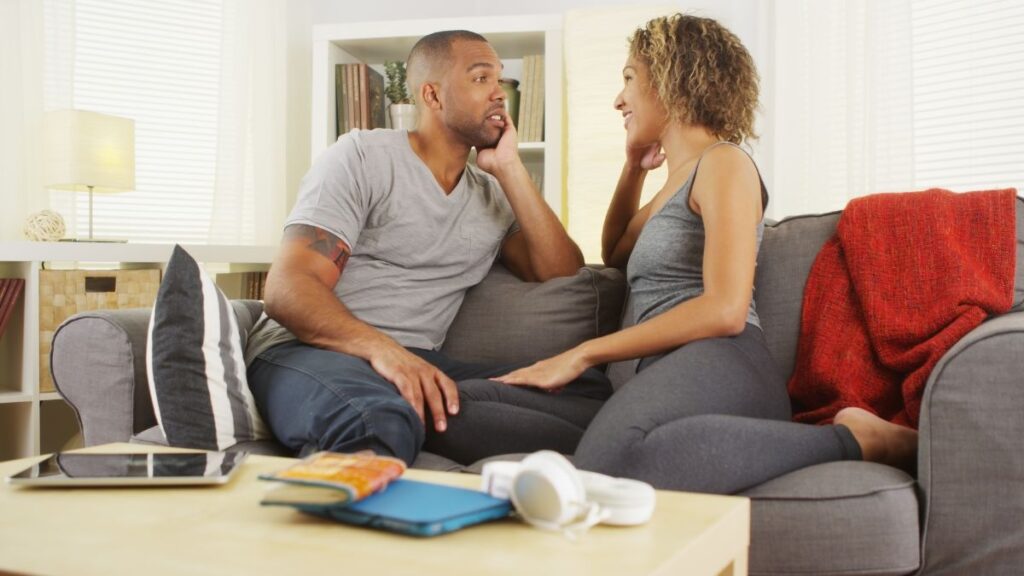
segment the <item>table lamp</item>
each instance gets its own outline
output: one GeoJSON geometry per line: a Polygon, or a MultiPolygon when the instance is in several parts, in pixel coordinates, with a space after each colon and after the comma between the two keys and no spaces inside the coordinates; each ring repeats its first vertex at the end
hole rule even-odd
{"type": "Polygon", "coordinates": [[[115,116],[80,110],[58,110],[45,113],[44,132],[45,157],[44,172],[46,185],[51,188],[70,190],[88,189],[89,195],[89,232],[87,241],[95,241],[93,233],[93,192],[115,192],[131,190],[135,188],[134,120],[115,116]]]}

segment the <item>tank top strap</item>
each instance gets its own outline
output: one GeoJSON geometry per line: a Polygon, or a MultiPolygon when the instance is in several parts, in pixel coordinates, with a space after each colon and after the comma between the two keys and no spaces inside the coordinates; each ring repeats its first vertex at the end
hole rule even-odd
{"type": "MultiPolygon", "coordinates": [[[[761,175],[760,170],[750,153],[737,144],[729,141],[721,140],[710,145],[702,151],[694,168],[688,180],[695,180],[696,175],[703,157],[712,149],[720,145],[727,145],[732,146],[742,151],[752,162],[758,175],[762,199],[762,211],[766,209],[769,197],[766,186],[761,175]]],[[[692,186],[692,182],[689,184],[692,186]]]]}

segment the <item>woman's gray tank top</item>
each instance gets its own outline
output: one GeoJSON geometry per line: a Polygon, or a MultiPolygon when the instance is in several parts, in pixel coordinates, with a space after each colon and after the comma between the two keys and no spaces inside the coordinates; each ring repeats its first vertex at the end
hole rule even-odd
{"type": "MultiPolygon", "coordinates": [[[[703,261],[705,234],[702,218],[689,207],[690,194],[700,163],[699,159],[697,165],[685,183],[645,224],[636,242],[627,265],[627,279],[630,286],[634,321],[638,324],[703,293],[703,261]]],[[[752,295],[746,322],[761,328],[752,295]]],[[[757,247],[759,251],[764,229],[763,216],[756,229],[757,247]]],[[[761,179],[762,200],[763,208],[767,201],[767,192],[761,179]]],[[[718,144],[736,145],[728,142],[719,142],[705,149],[701,157],[718,144]]]]}

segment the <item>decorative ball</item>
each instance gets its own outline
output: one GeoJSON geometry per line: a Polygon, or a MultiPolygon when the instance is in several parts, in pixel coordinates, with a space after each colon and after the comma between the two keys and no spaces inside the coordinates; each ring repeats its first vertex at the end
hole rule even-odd
{"type": "Polygon", "coordinates": [[[24,236],[28,239],[34,241],[56,241],[63,238],[66,230],[64,221],[60,214],[51,210],[43,210],[29,216],[23,230],[24,236]]]}

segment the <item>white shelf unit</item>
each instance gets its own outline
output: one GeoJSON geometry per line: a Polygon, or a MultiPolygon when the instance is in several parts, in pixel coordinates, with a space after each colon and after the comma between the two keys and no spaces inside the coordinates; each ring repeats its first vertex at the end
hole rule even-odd
{"type": "Polygon", "coordinates": [[[483,34],[493,46],[505,65],[506,75],[518,79],[524,55],[544,54],[544,142],[521,142],[520,153],[530,172],[542,176],[542,192],[550,207],[565,220],[563,212],[563,122],[564,110],[563,87],[562,16],[546,15],[431,19],[314,25],[312,44],[313,69],[312,76],[312,141],[311,152],[314,159],[336,140],[335,125],[335,65],[346,63],[365,63],[379,70],[385,61],[405,60],[416,41],[427,34],[444,30],[463,29],[483,34]]]}
{"type": "MultiPolygon", "coordinates": [[[[39,356],[40,345],[39,298],[40,270],[54,268],[112,269],[163,266],[171,255],[173,245],[72,242],[66,243],[27,242],[0,242],[0,277],[24,278],[25,283],[20,306],[16,308],[0,340],[0,461],[45,453],[59,449],[79,432],[73,413],[57,392],[40,392],[39,356]]],[[[182,245],[185,249],[211,273],[266,269],[276,254],[276,246],[246,246],[182,245]]]]}

